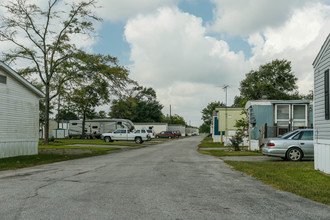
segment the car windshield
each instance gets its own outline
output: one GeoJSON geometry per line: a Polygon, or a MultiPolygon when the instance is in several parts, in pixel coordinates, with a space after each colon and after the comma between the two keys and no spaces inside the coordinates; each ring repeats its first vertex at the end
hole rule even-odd
{"type": "Polygon", "coordinates": [[[286,133],[281,136],[280,137],[280,138],[285,139],[287,139],[294,135],[298,133],[300,131],[294,130],[296,131],[293,131],[286,133]]]}

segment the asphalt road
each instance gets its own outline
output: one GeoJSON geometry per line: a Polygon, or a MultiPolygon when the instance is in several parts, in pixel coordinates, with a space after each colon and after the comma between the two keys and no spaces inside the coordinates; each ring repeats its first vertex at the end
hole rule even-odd
{"type": "Polygon", "coordinates": [[[203,137],[192,137],[128,151],[96,157],[57,163],[13,171],[0,172],[0,219],[95,219],[260,219],[330,219],[330,207],[302,198],[290,193],[277,191],[244,174],[233,170],[219,159],[196,152],[197,145],[203,137]]]}

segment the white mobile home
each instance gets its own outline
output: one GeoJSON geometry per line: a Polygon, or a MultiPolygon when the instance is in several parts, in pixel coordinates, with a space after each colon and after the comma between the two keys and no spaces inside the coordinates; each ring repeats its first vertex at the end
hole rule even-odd
{"type": "Polygon", "coordinates": [[[313,63],[314,71],[314,137],[314,154],[315,160],[314,164],[316,169],[326,173],[330,174],[330,95],[329,97],[330,89],[330,33],[326,40],[316,58],[313,63]]]}
{"type": "Polygon", "coordinates": [[[163,131],[168,131],[168,124],[166,123],[155,123],[149,122],[151,123],[134,123],[135,129],[152,129],[156,132],[154,133],[159,133],[163,131]]]}
{"type": "MultiPolygon", "coordinates": [[[[88,138],[98,138],[100,137],[102,133],[107,133],[115,131],[117,129],[127,129],[132,130],[134,129],[134,125],[130,120],[126,119],[94,119],[90,120],[86,120],[85,123],[85,131],[84,131],[88,138]]],[[[82,134],[82,120],[71,120],[70,119],[69,124],[68,134],[70,138],[73,137],[81,136],[82,134]]]]}
{"type": "Polygon", "coordinates": [[[0,158],[24,155],[32,155],[38,153],[39,127],[39,98],[44,97],[44,94],[27,81],[8,66],[0,61],[0,125],[0,158]]]}

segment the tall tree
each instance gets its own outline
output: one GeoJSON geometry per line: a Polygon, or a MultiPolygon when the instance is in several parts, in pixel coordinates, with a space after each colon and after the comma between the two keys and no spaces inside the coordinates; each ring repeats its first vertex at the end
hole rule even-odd
{"type": "Polygon", "coordinates": [[[210,126],[211,122],[212,122],[213,114],[214,110],[218,107],[225,107],[225,104],[221,102],[219,102],[215,101],[210,103],[202,110],[201,114],[202,112],[202,116],[201,120],[202,119],[206,125],[210,126]]]}
{"type": "Polygon", "coordinates": [[[60,110],[56,116],[59,120],[67,120],[65,121],[74,120],[79,120],[79,118],[76,113],[71,111],[67,108],[64,108],[60,110]]]}
{"type": "Polygon", "coordinates": [[[297,79],[294,75],[291,69],[291,62],[284,60],[280,60],[276,59],[269,63],[260,66],[258,70],[253,70],[246,74],[246,78],[240,82],[240,92],[242,97],[248,100],[258,100],[263,98],[264,95],[268,99],[281,99],[286,100],[291,99],[295,99],[299,98],[296,83],[297,79]]]}
{"type": "Polygon", "coordinates": [[[199,133],[210,133],[210,125],[208,125],[204,122],[199,128],[199,133]]]}
{"type": "Polygon", "coordinates": [[[182,116],[176,114],[171,116],[166,115],[168,116],[163,116],[162,121],[163,122],[170,124],[176,124],[187,125],[187,124],[182,116]]]}
{"type": "Polygon", "coordinates": [[[109,115],[113,118],[123,118],[128,119],[134,122],[160,122],[162,117],[162,113],[161,111],[163,107],[157,100],[156,91],[152,88],[148,88],[137,86],[127,92],[129,93],[120,97],[120,99],[112,101],[112,104],[109,115]]]}
{"type": "Polygon", "coordinates": [[[75,75],[76,79],[64,84],[68,92],[66,98],[67,102],[71,104],[79,115],[83,120],[82,125],[82,138],[84,135],[85,122],[87,118],[94,118],[98,116],[95,110],[96,107],[110,102],[110,94],[116,95],[120,95],[129,84],[136,84],[133,80],[129,79],[127,69],[119,65],[117,59],[108,55],[107,56],[99,54],[88,54],[82,51],[77,52],[68,61],[63,63],[63,70],[69,75],[75,75]]]}
{"type": "Polygon", "coordinates": [[[75,44],[70,40],[79,34],[90,34],[94,30],[93,25],[93,21],[101,20],[93,14],[91,10],[95,7],[96,0],[74,1],[70,4],[66,4],[67,8],[63,7],[63,1],[59,0],[49,0],[46,8],[39,7],[38,5],[29,3],[27,0],[12,0],[3,2],[1,5],[5,12],[3,16],[0,16],[0,41],[6,41],[12,43],[13,49],[8,52],[4,53],[5,61],[9,62],[17,60],[24,60],[26,64],[25,68],[21,69],[20,73],[25,76],[37,75],[42,83],[45,96],[45,144],[48,144],[49,132],[49,121],[50,101],[56,97],[64,82],[71,80],[73,76],[64,74],[59,68],[62,63],[67,60],[76,49],[75,44]]]}

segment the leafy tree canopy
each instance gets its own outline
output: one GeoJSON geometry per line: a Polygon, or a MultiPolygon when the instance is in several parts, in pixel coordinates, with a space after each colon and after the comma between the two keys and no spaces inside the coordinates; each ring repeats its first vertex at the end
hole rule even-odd
{"type": "Polygon", "coordinates": [[[199,128],[199,133],[210,133],[210,125],[209,125],[204,122],[199,128]]]}
{"type": "Polygon", "coordinates": [[[141,86],[137,86],[128,91],[126,95],[122,95],[118,100],[113,100],[109,115],[112,118],[121,118],[128,119],[134,122],[160,122],[162,118],[162,113],[161,111],[163,107],[157,100],[156,93],[153,88],[146,88],[141,86]]]}
{"type": "Polygon", "coordinates": [[[209,126],[211,124],[213,115],[213,111],[218,107],[225,107],[225,105],[224,103],[215,101],[210,103],[203,109],[201,113],[202,113],[202,118],[201,118],[204,122],[205,123],[209,126]]]}
{"type": "Polygon", "coordinates": [[[57,114],[55,118],[59,119],[60,120],[79,120],[79,117],[77,116],[78,115],[68,109],[61,109],[59,113],[60,114],[57,114]]]}
{"type": "Polygon", "coordinates": [[[240,92],[243,99],[252,100],[258,100],[263,98],[264,95],[268,99],[286,100],[293,99],[300,99],[297,89],[296,83],[297,79],[294,75],[291,69],[291,62],[284,60],[280,60],[276,59],[269,63],[260,66],[258,70],[253,70],[246,74],[246,78],[240,82],[240,92]]]}
{"type": "Polygon", "coordinates": [[[162,120],[160,121],[162,122],[170,124],[176,124],[187,125],[183,117],[176,114],[172,116],[171,117],[167,115],[168,116],[163,116],[162,120]]]}

